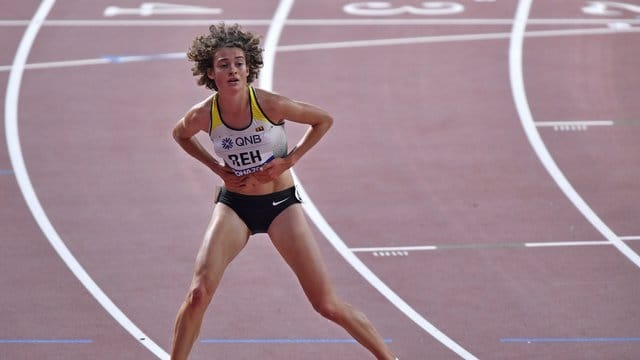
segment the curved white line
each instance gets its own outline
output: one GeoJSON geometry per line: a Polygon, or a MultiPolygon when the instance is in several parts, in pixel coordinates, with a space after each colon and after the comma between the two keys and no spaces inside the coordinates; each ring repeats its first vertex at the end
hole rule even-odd
{"type": "Polygon", "coordinates": [[[278,49],[278,42],[287,18],[290,11],[293,6],[294,0],[281,0],[272,20],[270,23],[264,45],[263,67],[260,79],[260,86],[266,90],[271,91],[273,90],[273,81],[276,53],[278,49]]]}
{"type": "MultiPolygon", "coordinates": [[[[324,218],[311,200],[294,171],[292,170],[294,180],[301,195],[305,200],[302,205],[307,214],[321,232],[346,261],[377,290],[397,308],[424,330],[461,357],[468,360],[476,360],[477,358],[459,345],[424,318],[374,274],[346,245],[324,218]]],[[[272,90],[275,59],[275,55],[278,48],[277,45],[288,14],[293,4],[294,0],[283,0],[280,4],[268,32],[265,44],[264,67],[260,86],[266,90],[272,90]]]]}
{"type": "Polygon", "coordinates": [[[604,237],[637,266],[640,267],[640,256],[636,253],[615,234],[597,215],[582,198],[572,186],[557,165],[547,149],[538,132],[528,103],[524,85],[522,63],[523,43],[528,16],[532,0],[520,0],[518,5],[510,39],[509,58],[509,71],[513,97],[522,125],[528,139],[536,154],[549,174],[567,197],[582,214],[604,237]]]}
{"type": "Polygon", "coordinates": [[[44,0],[30,22],[22,38],[16,53],[10,73],[5,101],[5,127],[7,143],[10,158],[19,188],[31,212],[42,231],[52,246],[71,271],[91,294],[115,320],[137,340],[160,359],[169,359],[169,355],[138,328],[108,297],[93,280],[69,250],[54,228],[41,205],[30,180],[21,150],[18,127],[18,100],[22,77],[28,55],[41,26],[56,0],[44,0]]]}

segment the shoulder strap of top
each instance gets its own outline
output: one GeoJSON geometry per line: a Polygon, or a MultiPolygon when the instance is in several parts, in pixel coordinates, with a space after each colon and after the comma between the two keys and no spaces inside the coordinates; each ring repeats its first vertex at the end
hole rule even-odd
{"type": "Polygon", "coordinates": [[[213,97],[211,101],[210,122],[210,126],[209,133],[210,133],[217,127],[222,124],[222,122],[218,109],[217,102],[218,98],[218,94],[216,93],[213,97]]]}
{"type": "Polygon", "coordinates": [[[261,121],[269,120],[262,110],[257,100],[256,94],[255,93],[255,89],[251,86],[249,84],[249,90],[251,101],[251,110],[253,118],[257,120],[263,120],[261,121]]]}

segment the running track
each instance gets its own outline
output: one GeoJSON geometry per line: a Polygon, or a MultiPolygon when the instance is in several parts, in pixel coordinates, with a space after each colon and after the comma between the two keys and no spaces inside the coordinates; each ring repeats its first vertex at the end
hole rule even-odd
{"type": "MultiPolygon", "coordinates": [[[[0,287],[0,359],[164,359],[169,347],[174,316],[188,286],[194,257],[211,209],[211,191],[216,179],[178,149],[169,136],[170,129],[185,110],[208,92],[195,86],[183,54],[192,38],[217,21],[238,22],[264,36],[268,60],[258,85],[317,104],[333,112],[337,122],[327,138],[294,169],[309,197],[305,207],[318,228],[317,237],[340,294],[370,317],[399,356],[403,359],[635,359],[640,353],[639,269],[640,237],[640,104],[636,100],[640,82],[638,70],[640,7],[639,1],[459,1],[432,7],[417,1],[390,1],[386,9],[342,1],[262,1],[251,7],[228,1],[193,0],[183,4],[206,7],[175,15],[176,9],[145,8],[141,2],[74,2],[61,0],[1,5],[0,88],[4,89],[0,166],[0,287]]],[[[192,359],[364,359],[368,356],[337,327],[313,313],[292,275],[263,236],[256,236],[228,271],[207,316],[192,359]]],[[[292,144],[302,130],[290,125],[292,144]]]]}

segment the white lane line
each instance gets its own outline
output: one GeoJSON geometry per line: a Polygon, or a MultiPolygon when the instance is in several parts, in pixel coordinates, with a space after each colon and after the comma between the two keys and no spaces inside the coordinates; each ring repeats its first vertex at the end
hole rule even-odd
{"type": "Polygon", "coordinates": [[[536,121],[535,124],[538,127],[550,127],[571,126],[613,126],[615,121],[607,120],[585,120],[583,121],[577,120],[575,121],[536,121]]]}
{"type": "Polygon", "coordinates": [[[268,91],[273,91],[273,79],[275,71],[275,60],[278,47],[278,43],[287,18],[290,11],[293,6],[294,0],[280,0],[273,18],[268,29],[264,44],[263,66],[259,83],[260,87],[261,87],[268,91]]]}
{"type": "MultiPolygon", "coordinates": [[[[281,45],[277,47],[277,52],[286,52],[320,50],[362,47],[385,46],[406,45],[424,43],[434,43],[507,39],[511,36],[511,33],[482,33],[480,34],[468,34],[433,36],[402,38],[380,39],[305,44],[281,45]]],[[[42,69],[77,66],[98,65],[139,61],[146,61],[163,59],[168,60],[185,59],[186,55],[182,52],[132,56],[113,56],[90,59],[34,63],[25,65],[25,69],[42,69]]],[[[640,32],[640,28],[633,28],[621,30],[615,30],[607,28],[592,29],[553,30],[545,31],[532,31],[525,33],[526,37],[580,36],[587,35],[616,34],[640,32]]],[[[0,72],[11,70],[11,65],[0,66],[0,72]]]]}
{"type": "Polygon", "coordinates": [[[93,280],[69,250],[51,223],[40,203],[29,177],[21,150],[18,127],[18,101],[20,88],[25,65],[30,50],[44,20],[55,3],[55,0],[44,0],[40,5],[32,20],[29,24],[21,40],[17,50],[9,77],[5,102],[5,128],[7,144],[10,158],[19,188],[35,220],[50,243],[67,266],[82,284],[114,319],[139,342],[160,359],[169,359],[169,355],[147,336],[116,306],[93,280]]]}
{"type": "Polygon", "coordinates": [[[590,223],[610,242],[623,254],[638,267],[640,267],[640,256],[636,253],[615,234],[597,215],[588,205],[571,185],[557,165],[542,140],[538,132],[528,103],[523,80],[523,47],[525,30],[532,0],[519,0],[515,19],[510,39],[509,56],[509,71],[512,93],[518,114],[524,130],[528,139],[536,154],[547,171],[566,196],[590,223]]]}
{"type": "MultiPolygon", "coordinates": [[[[504,18],[434,19],[397,19],[287,19],[286,26],[385,26],[408,25],[469,25],[473,26],[482,25],[502,25],[509,26],[513,25],[513,19],[504,18]]],[[[59,20],[45,20],[42,26],[85,26],[89,27],[104,26],[177,26],[185,27],[194,26],[208,26],[213,23],[225,22],[230,23],[238,23],[245,26],[270,26],[272,19],[195,19],[139,19],[135,20],[113,19],[81,19],[59,20]]],[[[640,19],[634,18],[550,18],[546,19],[530,19],[529,23],[535,25],[604,25],[622,22],[632,25],[640,25],[640,19]]],[[[10,27],[15,26],[28,26],[29,20],[0,20],[0,26],[10,27]]]]}
{"type": "Polygon", "coordinates": [[[598,127],[613,126],[614,122],[610,120],[592,120],[588,121],[536,121],[535,124],[536,127],[552,127],[554,131],[586,131],[590,127],[598,127]]]}
{"type": "Polygon", "coordinates": [[[592,241],[588,242],[584,241],[568,241],[566,242],[559,242],[537,243],[538,242],[525,243],[524,246],[529,247],[563,247],[582,246],[605,245],[613,245],[608,241],[592,241]]]}
{"type": "MultiPolygon", "coordinates": [[[[477,34],[465,34],[415,37],[365,40],[334,42],[291,45],[286,45],[280,46],[278,50],[282,52],[289,51],[316,50],[363,47],[401,45],[405,45],[423,43],[434,43],[449,42],[472,41],[507,39],[511,38],[511,33],[481,33],[477,34]]],[[[542,37],[571,36],[635,33],[640,32],[640,28],[613,29],[609,28],[594,28],[592,29],[549,30],[539,31],[529,31],[524,36],[533,38],[542,37]]]]}
{"type": "MultiPolygon", "coordinates": [[[[45,62],[39,63],[25,64],[24,68],[25,70],[59,68],[70,67],[93,65],[99,65],[108,64],[111,62],[105,58],[97,58],[95,59],[87,59],[75,60],[63,61],[45,62]]],[[[0,72],[6,71],[10,71],[12,66],[10,65],[6,65],[4,66],[0,66],[0,72]]]]}
{"type": "MultiPolygon", "coordinates": [[[[311,200],[294,171],[292,170],[294,180],[301,195],[305,200],[302,204],[306,213],[326,238],[351,266],[398,309],[436,339],[460,356],[467,360],[476,360],[478,359],[430,323],[394,292],[383,282],[359,259],[349,249],[344,242],[331,227],[320,213],[311,200]]],[[[276,14],[270,27],[264,44],[265,52],[263,70],[261,75],[263,78],[260,82],[260,86],[266,90],[272,91],[276,51],[278,42],[287,17],[294,2],[293,0],[283,0],[279,4],[276,14]]]]}
{"type": "MultiPolygon", "coordinates": [[[[412,252],[442,250],[463,250],[513,248],[534,247],[562,247],[575,246],[614,245],[607,240],[589,241],[567,241],[545,242],[508,243],[487,243],[465,244],[426,245],[418,246],[401,246],[379,247],[360,247],[350,248],[351,252],[373,253],[386,252],[412,252]]],[[[624,241],[636,241],[640,240],[640,236],[620,236],[619,238],[624,241]]]]}
{"type": "Polygon", "coordinates": [[[427,251],[434,250],[438,249],[438,246],[433,246],[427,245],[429,246],[407,246],[385,247],[364,247],[350,248],[349,250],[353,252],[384,252],[395,251],[399,252],[418,251],[427,251]]]}

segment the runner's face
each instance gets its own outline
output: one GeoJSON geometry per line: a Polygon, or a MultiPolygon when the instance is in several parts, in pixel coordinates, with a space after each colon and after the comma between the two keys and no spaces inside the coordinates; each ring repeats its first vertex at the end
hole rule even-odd
{"type": "Polygon", "coordinates": [[[229,48],[225,47],[218,50],[215,54],[213,60],[213,68],[209,70],[208,76],[215,81],[219,90],[228,88],[229,89],[237,89],[244,88],[247,83],[247,79],[249,72],[246,62],[244,51],[238,48],[229,48]]]}

